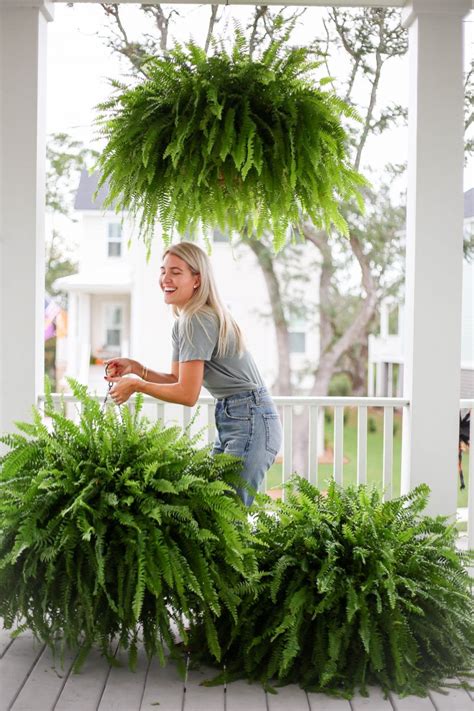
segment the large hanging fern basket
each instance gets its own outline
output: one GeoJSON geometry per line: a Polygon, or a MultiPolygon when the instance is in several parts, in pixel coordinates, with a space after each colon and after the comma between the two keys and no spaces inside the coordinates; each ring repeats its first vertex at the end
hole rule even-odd
{"type": "Polygon", "coordinates": [[[341,122],[343,116],[356,118],[354,111],[331,91],[323,89],[330,79],[316,81],[313,75],[320,63],[312,59],[310,51],[304,48],[287,49],[282,41],[274,41],[258,60],[251,57],[242,37],[238,36],[230,54],[220,47],[211,57],[193,43],[172,50],[164,57],[151,58],[144,66],[147,77],[142,83],[130,88],[115,82],[116,96],[100,105],[99,124],[107,142],[97,164],[101,174],[100,184],[110,183],[106,205],[131,212],[139,218],[140,232],[150,244],[156,224],[160,223],[165,242],[170,241],[174,229],[191,237],[201,223],[206,234],[212,227],[261,236],[265,230],[273,233],[276,250],[280,249],[288,237],[288,228],[298,224],[302,214],[309,216],[317,227],[346,231],[347,226],[339,210],[339,203],[355,197],[362,207],[360,189],[365,181],[350,165],[347,152],[347,138],[341,122]]]}
{"type": "MultiPolygon", "coordinates": [[[[441,517],[435,518],[422,515],[430,489],[422,484],[409,494],[387,502],[365,486],[342,488],[332,482],[325,497],[304,479],[295,479],[288,488],[286,503],[277,502],[257,510],[255,537],[261,580],[256,589],[247,590],[239,607],[237,624],[226,613],[216,621],[226,672],[214,682],[243,677],[269,684],[297,683],[306,689],[350,698],[359,689],[366,695],[369,683],[380,686],[387,692],[426,695],[429,688],[439,688],[448,677],[470,675],[474,664],[474,605],[468,568],[474,561],[474,553],[462,553],[455,548],[456,530],[441,517]]],[[[201,627],[194,628],[190,646],[195,656],[206,657],[201,627]]]]}
{"type": "Polygon", "coordinates": [[[83,410],[79,424],[74,424],[47,399],[45,407],[53,425],[49,430],[36,409],[33,423],[16,423],[23,434],[4,435],[0,440],[11,448],[0,460],[0,614],[7,628],[15,624],[31,629],[36,637],[49,644],[53,650],[68,648],[79,652],[74,666],[78,670],[93,645],[111,660],[117,645],[129,651],[130,666],[135,664],[138,644],[142,639],[147,654],[163,658],[165,647],[173,651],[173,627],[177,627],[186,642],[186,624],[197,617],[207,627],[207,646],[216,659],[221,657],[213,620],[225,606],[233,616],[239,599],[235,589],[254,572],[254,557],[249,551],[249,532],[246,513],[231,484],[238,479],[239,460],[228,455],[211,456],[208,448],[201,449],[178,427],[163,427],[160,422],[153,425],[139,416],[142,400],[138,397],[134,414],[124,407],[120,418],[113,409],[103,414],[98,403],[87,395],[85,387],[69,380],[83,410]]]}

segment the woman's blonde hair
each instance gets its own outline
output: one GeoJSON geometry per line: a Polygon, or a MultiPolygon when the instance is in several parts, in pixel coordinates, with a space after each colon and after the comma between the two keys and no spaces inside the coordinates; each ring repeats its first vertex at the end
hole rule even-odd
{"type": "Polygon", "coordinates": [[[238,325],[220,298],[209,258],[202,248],[191,242],[180,242],[167,248],[163,255],[163,259],[170,253],[185,261],[192,273],[200,275],[200,285],[195,291],[191,298],[182,309],[172,304],[173,314],[181,320],[187,337],[192,343],[192,329],[191,319],[194,314],[206,329],[199,316],[206,314],[213,314],[217,316],[219,325],[219,331],[217,357],[238,353],[240,357],[246,349],[243,335],[238,325]]]}

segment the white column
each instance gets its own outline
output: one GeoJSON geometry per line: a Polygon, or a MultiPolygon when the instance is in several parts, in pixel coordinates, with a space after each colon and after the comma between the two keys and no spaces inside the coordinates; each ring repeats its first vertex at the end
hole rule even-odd
{"type": "Polygon", "coordinates": [[[78,323],[78,300],[77,293],[73,291],[68,291],[68,320],[67,343],[67,366],[66,375],[74,378],[78,378],[78,347],[77,343],[78,323]]]}
{"type": "Polygon", "coordinates": [[[79,349],[78,380],[83,384],[88,385],[90,364],[91,342],[91,295],[88,293],[80,292],[78,295],[78,310],[77,317],[78,337],[77,341],[79,349]]]}
{"type": "Polygon", "coordinates": [[[427,513],[453,515],[456,509],[457,481],[457,450],[460,380],[463,190],[463,36],[462,18],[471,7],[471,0],[414,0],[404,11],[404,21],[409,30],[409,58],[410,76],[406,283],[404,396],[410,400],[409,416],[404,418],[402,476],[402,493],[422,482],[427,482],[432,490],[427,513]]]}
{"type": "Polygon", "coordinates": [[[52,5],[42,0],[0,0],[0,432],[15,431],[13,420],[31,420],[31,407],[43,389],[44,373],[44,226],[45,172],[46,66],[46,23],[52,19],[52,5]]]}

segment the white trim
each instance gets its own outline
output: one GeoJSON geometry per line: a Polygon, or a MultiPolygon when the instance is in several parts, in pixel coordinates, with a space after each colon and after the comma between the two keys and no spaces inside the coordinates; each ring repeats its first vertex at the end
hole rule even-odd
{"type": "Polygon", "coordinates": [[[11,9],[15,10],[20,9],[33,9],[37,8],[46,21],[54,21],[54,14],[55,10],[53,2],[50,0],[0,0],[0,9],[11,9]]]}
{"type": "Polygon", "coordinates": [[[473,0],[412,0],[406,3],[402,10],[402,26],[407,30],[420,15],[455,15],[465,17],[474,6],[473,0]]]}

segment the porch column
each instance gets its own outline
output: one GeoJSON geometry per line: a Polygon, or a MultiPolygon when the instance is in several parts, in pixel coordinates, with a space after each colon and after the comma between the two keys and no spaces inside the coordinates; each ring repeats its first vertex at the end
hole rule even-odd
{"type": "Polygon", "coordinates": [[[404,379],[404,396],[410,400],[409,416],[405,418],[403,433],[402,494],[422,482],[428,483],[431,489],[428,513],[454,515],[456,510],[457,488],[457,450],[460,388],[463,191],[463,18],[471,6],[471,0],[413,0],[404,11],[404,24],[409,30],[409,61],[410,75],[407,231],[406,264],[406,307],[404,323],[405,362],[404,379]]]}
{"type": "Polygon", "coordinates": [[[52,4],[43,0],[0,0],[0,432],[15,431],[13,420],[31,420],[31,408],[43,388],[44,356],[44,243],[46,79],[46,24],[53,19],[52,4]]]}

